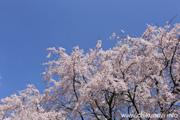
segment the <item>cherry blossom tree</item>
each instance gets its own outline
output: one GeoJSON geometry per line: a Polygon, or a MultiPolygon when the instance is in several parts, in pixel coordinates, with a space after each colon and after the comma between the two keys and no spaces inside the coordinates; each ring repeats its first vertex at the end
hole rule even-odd
{"type": "Polygon", "coordinates": [[[5,98],[0,101],[2,103],[0,107],[0,119],[3,120],[63,120],[64,118],[60,112],[52,111],[53,110],[48,111],[43,108],[43,99],[44,95],[41,95],[38,90],[33,86],[35,85],[28,85],[28,87],[26,90],[20,91],[19,92],[19,96],[15,94],[5,98]]]}
{"type": "MultiPolygon", "coordinates": [[[[99,40],[95,48],[96,49],[91,49],[86,53],[77,46],[75,47],[70,55],[66,53],[64,48],[59,47],[58,50],[54,47],[48,49],[50,52],[47,57],[51,57],[52,55],[57,54],[58,58],[43,64],[47,66],[45,73],[43,71],[44,81],[47,85],[47,89],[45,89],[43,94],[40,94],[38,90],[31,84],[25,91],[20,91],[19,95],[11,95],[11,96],[1,100],[0,111],[0,119],[11,119],[16,120],[23,119],[29,119],[38,120],[45,119],[49,120],[64,119],[101,120],[138,119],[133,116],[127,117],[123,117],[122,114],[132,114],[137,115],[142,113],[155,114],[161,114],[165,115],[173,113],[179,115],[180,113],[180,34],[180,24],[175,24],[173,28],[170,29],[170,25],[168,24],[164,27],[158,27],[148,25],[146,30],[140,38],[132,37],[128,36],[122,39],[114,33],[110,38],[114,39],[118,39],[116,46],[107,50],[103,50],[101,40],[99,40]]],[[[149,117],[139,117],[140,120],[146,119],[149,120],[154,119],[149,117]]],[[[168,119],[170,118],[157,118],[160,120],[168,119]]],[[[176,116],[176,119],[180,119],[180,116],[176,116]]]]}

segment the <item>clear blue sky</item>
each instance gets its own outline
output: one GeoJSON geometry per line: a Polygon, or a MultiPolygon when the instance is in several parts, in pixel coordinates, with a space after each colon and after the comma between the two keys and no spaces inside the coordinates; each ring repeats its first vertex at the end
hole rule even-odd
{"type": "Polygon", "coordinates": [[[107,49],[113,45],[114,41],[107,40],[113,32],[118,33],[123,29],[129,35],[141,36],[146,28],[146,24],[150,24],[153,23],[163,27],[167,21],[177,14],[177,16],[173,21],[173,23],[180,22],[180,0],[1,0],[0,3],[0,71],[0,99],[15,93],[16,91],[25,89],[27,84],[35,84],[35,86],[41,90],[46,86],[43,83],[43,77],[40,73],[44,72],[45,66],[40,65],[48,60],[46,57],[47,53],[46,48],[55,46],[56,47],[60,46],[65,48],[69,54],[74,46],[79,45],[81,49],[85,49],[86,52],[90,48],[94,48],[100,35],[104,48],[107,49]]]}

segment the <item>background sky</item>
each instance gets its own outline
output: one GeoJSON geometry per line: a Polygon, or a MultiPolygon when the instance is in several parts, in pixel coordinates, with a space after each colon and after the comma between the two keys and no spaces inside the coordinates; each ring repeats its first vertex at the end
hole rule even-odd
{"type": "Polygon", "coordinates": [[[87,51],[91,48],[94,48],[99,38],[102,40],[102,48],[107,49],[116,43],[113,41],[107,40],[112,34],[114,32],[118,34],[123,29],[126,34],[140,37],[147,27],[145,25],[153,23],[154,25],[163,26],[177,14],[177,17],[173,20],[172,24],[180,22],[180,0],[0,0],[0,99],[15,93],[19,90],[25,89],[27,84],[35,84],[36,87],[42,91],[45,87],[41,73],[44,72],[45,66],[40,65],[48,61],[46,48],[55,46],[56,47],[64,47],[67,51],[70,54],[74,46],[79,45],[80,49],[87,51]]]}

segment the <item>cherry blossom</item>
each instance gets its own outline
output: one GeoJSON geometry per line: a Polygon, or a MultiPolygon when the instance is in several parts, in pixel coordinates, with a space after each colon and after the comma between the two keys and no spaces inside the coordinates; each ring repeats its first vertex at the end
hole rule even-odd
{"type": "MultiPolygon", "coordinates": [[[[123,118],[121,114],[139,114],[143,112],[151,114],[169,114],[171,113],[179,115],[180,103],[180,24],[175,24],[172,29],[168,23],[165,27],[159,27],[147,25],[147,28],[140,38],[127,36],[120,40],[118,35],[114,33],[109,39],[113,39],[118,36],[118,41],[114,47],[107,50],[103,50],[101,40],[99,40],[95,48],[96,49],[91,49],[86,53],[77,46],[73,48],[72,53],[68,55],[65,51],[65,49],[61,47],[57,49],[54,47],[46,49],[50,51],[48,58],[55,54],[59,56],[55,59],[43,64],[47,67],[44,73],[44,81],[47,85],[47,87],[42,95],[33,85],[29,85],[27,89],[19,92],[19,96],[15,94],[1,100],[0,109],[0,119],[14,119],[12,120],[28,119],[39,120],[43,119],[47,120],[54,119],[52,120],[69,119],[97,119],[99,120],[132,119],[136,120],[137,118],[123,118]]],[[[170,119],[168,118],[159,118],[159,120],[166,119],[170,119]]],[[[139,118],[141,120],[151,118],[139,118]]]]}

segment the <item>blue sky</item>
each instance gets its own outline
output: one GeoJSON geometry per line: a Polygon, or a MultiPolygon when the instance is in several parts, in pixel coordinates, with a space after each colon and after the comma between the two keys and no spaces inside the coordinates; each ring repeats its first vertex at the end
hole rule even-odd
{"type": "Polygon", "coordinates": [[[90,48],[94,48],[100,36],[102,40],[102,48],[107,49],[116,43],[107,39],[112,35],[113,32],[119,34],[122,28],[126,34],[133,35],[140,37],[146,28],[146,24],[150,24],[152,23],[159,26],[164,26],[171,18],[177,14],[177,16],[172,23],[180,22],[180,0],[1,0],[0,3],[0,71],[0,99],[15,93],[19,90],[25,89],[27,84],[35,84],[36,87],[41,90],[45,88],[45,84],[43,82],[43,77],[40,73],[44,72],[45,66],[40,65],[43,63],[48,61],[46,48],[55,46],[56,47],[64,47],[69,54],[73,47],[77,45],[86,51],[90,48]]]}

